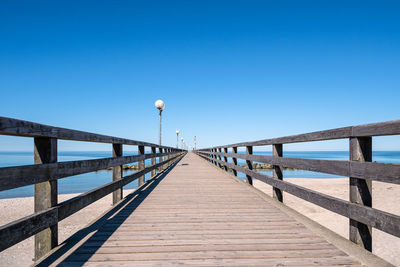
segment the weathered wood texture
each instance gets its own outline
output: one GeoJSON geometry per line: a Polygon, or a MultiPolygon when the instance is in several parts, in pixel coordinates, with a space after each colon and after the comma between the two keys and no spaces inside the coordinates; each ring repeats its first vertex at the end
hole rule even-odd
{"type": "MultiPolygon", "coordinates": [[[[232,157],[232,161],[235,166],[237,165],[237,159],[236,157],[232,157]]],[[[232,147],[232,152],[233,154],[237,154],[237,147],[232,147]]],[[[234,175],[237,176],[237,171],[236,169],[232,169],[234,175]]]]}
{"type": "MultiPolygon", "coordinates": [[[[306,142],[326,140],[342,139],[346,138],[355,137],[373,136],[396,135],[400,135],[400,120],[394,120],[385,122],[353,126],[334,129],[314,132],[296,135],[277,138],[260,140],[256,141],[239,143],[221,146],[216,147],[235,147],[256,146],[260,146],[278,144],[284,144],[302,142],[306,142]]],[[[208,148],[203,149],[207,150],[208,148]]]]}
{"type": "MultiPolygon", "coordinates": [[[[52,163],[42,164],[0,168],[0,191],[6,190],[42,182],[49,181],[49,179],[58,179],[80,174],[86,173],[126,164],[132,163],[151,158],[160,157],[164,154],[158,153],[154,154],[150,154],[130,156],[126,156],[111,158],[103,158],[99,159],[52,163]]],[[[175,154],[180,152],[175,151],[170,154],[175,154]]]]}
{"type": "MultiPolygon", "coordinates": [[[[252,155],[253,153],[253,147],[251,146],[246,146],[246,154],[248,155],[252,155]]],[[[253,184],[252,177],[248,174],[246,174],[246,178],[247,184],[248,182],[251,186],[253,184]]],[[[248,169],[251,170],[253,169],[253,166],[251,161],[250,160],[246,160],[246,164],[248,169]]]]}
{"type": "MultiPolygon", "coordinates": [[[[145,154],[145,150],[144,146],[139,145],[138,148],[138,153],[139,155],[143,155],[145,154]]],[[[138,162],[139,166],[138,170],[140,171],[144,169],[145,167],[145,162],[146,161],[142,160],[138,162]]],[[[145,175],[144,175],[140,177],[139,176],[138,185],[140,186],[144,184],[145,180],[145,175]]]]}
{"type": "MultiPolygon", "coordinates": [[[[366,206],[363,206],[321,193],[281,180],[280,180],[240,166],[236,166],[232,164],[217,160],[219,163],[224,164],[228,167],[236,170],[268,184],[279,189],[329,210],[354,220],[376,228],[383,231],[398,237],[400,237],[400,216],[392,214],[366,206]]],[[[201,156],[208,160],[208,156],[203,156],[201,156]]]]}
{"type": "MultiPolygon", "coordinates": [[[[50,180],[52,177],[48,177],[50,181],[35,184],[34,189],[34,209],[35,213],[44,211],[57,205],[58,197],[58,191],[57,180],[50,180]]],[[[41,137],[37,138],[34,138],[34,164],[53,163],[57,162],[57,139],[53,138],[46,138],[41,137]]],[[[58,224],[56,223],[47,228],[35,235],[35,259],[39,259],[53,248],[58,245],[58,224]]]]}
{"type": "MultiPolygon", "coordinates": [[[[273,152],[273,156],[276,157],[282,157],[283,155],[283,145],[281,144],[276,144],[272,146],[273,152]]],[[[283,178],[282,168],[278,165],[274,165],[273,168],[273,177],[276,179],[282,180],[283,178]]],[[[273,187],[273,197],[277,199],[278,201],[283,202],[283,196],[282,191],[278,188],[273,187]]]]}
{"type": "MultiPolygon", "coordinates": [[[[350,184],[349,197],[350,202],[369,207],[372,207],[372,181],[358,178],[350,177],[349,186],[350,184]]],[[[354,137],[350,139],[350,160],[360,162],[372,162],[372,137],[354,137]]],[[[372,251],[372,231],[371,227],[365,224],[352,219],[349,219],[349,239],[355,243],[361,246],[370,251],[372,251]]]]}
{"type": "Polygon", "coordinates": [[[57,127],[26,121],[10,118],[4,117],[0,117],[0,134],[3,135],[24,136],[27,137],[41,137],[54,138],[68,140],[108,143],[132,145],[155,146],[164,148],[168,147],[145,142],[109,136],[93,133],[69,129],[57,127]]]}
{"type": "Polygon", "coordinates": [[[250,266],[327,265],[331,266],[346,265],[361,265],[358,261],[321,238],[303,225],[262,198],[242,183],[228,176],[194,154],[189,152],[164,178],[155,181],[109,220],[92,236],[64,258],[59,266],[82,265],[113,266],[117,265],[130,266],[159,266],[182,265],[223,266],[250,266]]]}
{"type": "MultiPolygon", "coordinates": [[[[73,198],[63,202],[54,207],[41,212],[35,213],[21,219],[0,227],[0,251],[5,249],[55,224],[105,196],[113,192],[119,188],[128,184],[142,176],[146,173],[161,167],[166,162],[160,162],[135,173],[131,175],[123,177],[122,179],[114,181],[73,198]]],[[[170,161],[179,159],[183,154],[180,153],[169,159],[170,161]]]]}
{"type": "MultiPolygon", "coordinates": [[[[336,160],[322,160],[314,159],[292,158],[256,155],[251,155],[232,153],[224,153],[214,152],[214,154],[235,158],[239,158],[256,162],[266,163],[283,167],[333,174],[343,176],[360,178],[396,184],[400,184],[400,164],[381,163],[373,162],[340,161],[336,160]]],[[[211,152],[203,151],[196,152],[205,155],[209,155],[211,152]]]]}
{"type": "MultiPolygon", "coordinates": [[[[113,181],[119,180],[122,179],[123,174],[122,165],[117,166],[113,167],[113,181]]],[[[113,150],[112,151],[113,157],[121,157],[123,154],[123,146],[120,144],[113,144],[112,146],[113,150]]],[[[119,202],[123,197],[123,188],[119,188],[113,192],[113,204],[115,204],[119,202]]]]}
{"type": "MultiPolygon", "coordinates": [[[[156,147],[152,146],[151,148],[151,152],[152,154],[156,154],[156,147]]],[[[156,164],[156,158],[154,157],[152,158],[151,159],[151,163],[152,165],[156,164]]],[[[152,170],[151,174],[152,178],[155,174],[156,176],[156,170],[154,170],[156,169],[152,170]]]]}

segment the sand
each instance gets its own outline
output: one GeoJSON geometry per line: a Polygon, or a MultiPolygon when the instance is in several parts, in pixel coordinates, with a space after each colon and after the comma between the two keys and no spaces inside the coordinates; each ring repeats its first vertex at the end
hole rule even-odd
{"type": "MultiPolygon", "coordinates": [[[[348,238],[349,225],[348,218],[342,216],[310,203],[284,192],[284,203],[288,206],[326,227],[344,237],[348,238]]],[[[288,178],[284,180],[316,191],[345,200],[349,200],[349,190],[348,179],[344,178],[320,179],[296,178],[288,178]]],[[[400,185],[377,182],[373,181],[373,207],[393,214],[400,215],[400,185]]],[[[373,253],[378,256],[395,265],[400,266],[400,239],[373,228],[373,253]]],[[[272,187],[254,179],[254,186],[270,196],[272,196],[272,187]]]]}
{"type": "MultiPolygon", "coordinates": [[[[294,209],[341,235],[348,238],[348,219],[344,217],[331,212],[286,193],[284,193],[284,203],[294,209]]],[[[111,207],[111,194],[71,216],[59,223],[59,241],[60,243],[77,231],[83,228],[90,222],[111,207]]],[[[341,178],[333,179],[289,178],[285,180],[314,190],[320,192],[346,200],[348,200],[348,179],[341,178]]],[[[373,182],[373,207],[398,215],[400,215],[400,185],[394,185],[377,182],[373,182]]],[[[400,267],[400,238],[394,237],[373,228],[373,253],[381,257],[395,265],[400,267]]],[[[33,252],[33,237],[32,237],[0,253],[0,266],[27,266],[32,264],[33,252]]],[[[33,213],[33,197],[25,198],[1,199],[0,202],[1,215],[0,220],[0,226],[9,222],[33,213]]],[[[272,195],[272,188],[264,183],[254,180],[254,186],[263,191],[268,195],[272,195]]],[[[78,194],[59,195],[59,202],[77,196],[78,194]]],[[[134,190],[125,190],[126,194],[134,190]]]]}
{"type": "MultiPolygon", "coordinates": [[[[101,215],[105,211],[111,208],[112,200],[112,195],[108,195],[67,218],[59,223],[59,243],[61,243],[73,234],[86,226],[92,221],[101,215]]],[[[31,237],[1,252],[0,253],[0,266],[28,266],[33,264],[34,250],[34,241],[33,237],[31,237]]],[[[34,212],[34,202],[33,197],[27,197],[25,198],[0,199],[0,208],[1,212],[0,221],[0,225],[2,225],[31,214],[34,212]]],[[[58,196],[58,202],[61,202],[79,195],[80,194],[64,194],[58,196]]],[[[124,190],[124,195],[128,194],[134,191],[134,189],[124,190]]]]}

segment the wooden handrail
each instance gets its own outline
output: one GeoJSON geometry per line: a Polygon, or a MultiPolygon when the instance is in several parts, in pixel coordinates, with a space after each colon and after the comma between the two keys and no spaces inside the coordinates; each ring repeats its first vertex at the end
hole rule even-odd
{"type": "Polygon", "coordinates": [[[250,155],[246,154],[210,152],[204,151],[199,151],[196,153],[210,155],[210,154],[247,160],[290,168],[324,173],[372,180],[396,184],[400,184],[400,164],[369,162],[344,161],[336,160],[323,160],[315,159],[293,158],[278,157],[258,155],[250,155]]]}
{"type": "MultiPolygon", "coordinates": [[[[375,136],[398,135],[400,134],[400,120],[396,120],[384,122],[339,128],[329,130],[319,131],[296,135],[282,137],[269,139],[265,139],[256,141],[246,142],[213,147],[212,148],[224,148],[254,146],[260,146],[278,144],[285,144],[303,142],[322,141],[338,139],[343,139],[352,137],[375,136]]],[[[198,149],[201,150],[206,150],[210,149],[210,148],[198,149]]]]}
{"type": "Polygon", "coordinates": [[[9,118],[0,117],[0,135],[33,137],[35,145],[34,151],[35,165],[30,165],[0,168],[0,191],[16,188],[28,185],[35,185],[35,213],[0,227],[0,251],[5,249],[35,234],[35,260],[39,259],[58,244],[58,222],[107,195],[113,192],[113,204],[118,203],[122,198],[122,187],[139,178],[139,186],[143,184],[145,174],[151,172],[153,177],[157,174],[156,170],[161,171],[180,159],[187,152],[180,149],[144,142],[51,126],[9,118]],[[57,179],[109,168],[113,168],[113,181],[62,203],[57,204],[57,179]],[[62,162],[57,162],[57,139],[106,143],[111,143],[113,147],[113,158],[108,158],[62,162]],[[139,169],[136,173],[122,177],[122,165],[139,161],[139,169]],[[123,145],[137,145],[139,154],[134,156],[122,156],[123,145]],[[152,159],[152,165],[146,167],[144,163],[146,159],[152,159]],[[145,147],[151,147],[151,154],[145,154],[145,147]],[[159,162],[154,161],[159,157],[159,162]],[[159,153],[155,153],[158,147],[159,153]]]}
{"type": "Polygon", "coordinates": [[[92,142],[102,143],[106,143],[130,145],[140,145],[148,147],[154,146],[164,148],[171,148],[173,147],[161,146],[156,144],[139,141],[116,137],[81,131],[64,128],[57,127],[26,121],[15,119],[14,118],[0,117],[0,135],[18,136],[31,137],[39,137],[54,138],[62,140],[68,140],[92,142]]]}
{"type": "Polygon", "coordinates": [[[273,186],[273,197],[283,202],[282,190],[286,192],[339,214],[349,218],[349,239],[368,250],[372,251],[372,235],[371,226],[400,238],[400,216],[372,208],[372,193],[371,180],[396,184],[400,184],[400,164],[382,163],[372,162],[372,136],[400,135],[400,120],[354,126],[270,139],[219,146],[201,149],[194,151],[200,156],[225,170],[233,170],[235,177],[239,171],[245,174],[248,183],[252,185],[252,177],[273,186]],[[326,195],[282,180],[282,167],[347,176],[350,180],[350,202],[326,195]],[[302,142],[322,141],[348,138],[350,146],[349,161],[327,160],[295,158],[284,158],[282,151],[282,145],[291,143],[302,142]],[[252,162],[258,162],[271,164],[273,168],[273,177],[252,170],[252,162]],[[263,146],[272,144],[273,156],[253,155],[253,146],[263,146]],[[237,158],[246,160],[246,167],[237,165],[237,158]],[[236,152],[238,147],[246,147],[246,154],[236,152]],[[233,164],[228,163],[227,157],[232,158],[233,164]],[[228,148],[232,148],[232,153],[228,153],[228,148]],[[224,154],[220,151],[224,147],[224,154]],[[220,160],[223,155],[224,161],[220,160]]]}

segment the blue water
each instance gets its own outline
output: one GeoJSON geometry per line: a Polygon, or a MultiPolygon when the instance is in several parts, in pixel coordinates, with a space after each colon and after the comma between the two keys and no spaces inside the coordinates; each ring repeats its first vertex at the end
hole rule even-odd
{"type": "MultiPolygon", "coordinates": [[[[112,181],[112,172],[103,170],[101,171],[88,173],[60,179],[58,185],[58,190],[60,194],[75,193],[85,192],[105,184],[112,181]]],[[[283,157],[316,159],[333,160],[348,160],[348,151],[295,151],[297,152],[284,151],[283,157]]],[[[33,152],[0,152],[0,167],[18,166],[25,165],[29,165],[33,164],[33,152]]],[[[58,161],[68,161],[93,159],[111,157],[111,152],[88,151],[86,152],[78,151],[80,152],[58,152],[58,161]]],[[[284,170],[283,173],[284,178],[298,178],[302,177],[309,178],[336,178],[341,176],[300,170],[284,170]]],[[[385,163],[400,163],[400,151],[373,151],[373,161],[385,163]]],[[[0,192],[0,199],[5,198],[26,197],[33,196],[33,186],[26,186],[19,188],[0,192]]],[[[137,187],[137,181],[135,181],[123,188],[132,189],[137,187]]],[[[254,154],[271,156],[272,152],[254,152],[254,154]]],[[[135,155],[138,153],[133,151],[124,152],[124,156],[129,155],[135,155]]],[[[136,171],[126,171],[123,175],[128,175],[136,171]]],[[[261,171],[268,175],[272,175],[272,171],[261,171]]],[[[238,164],[244,164],[245,160],[238,159],[238,164]]],[[[245,175],[238,173],[239,177],[244,179],[245,175]]],[[[150,160],[146,160],[146,165],[150,165],[150,160]]],[[[146,174],[146,179],[149,178],[150,174],[146,174]]],[[[227,160],[232,163],[231,157],[227,160]]]]}
{"type": "MultiPolygon", "coordinates": [[[[61,194],[78,193],[85,192],[108,183],[112,181],[112,171],[101,170],[101,171],[94,172],[63,178],[58,180],[58,192],[61,194]]],[[[33,152],[0,152],[0,167],[5,167],[26,165],[30,165],[34,163],[33,157],[33,152]]],[[[84,160],[110,157],[112,156],[111,152],[100,152],[96,151],[84,152],[81,151],[77,152],[58,152],[58,161],[65,161],[84,160]]],[[[5,198],[26,197],[33,196],[34,189],[33,185],[29,186],[26,186],[10,190],[2,191],[0,193],[0,199],[5,198]]],[[[137,179],[123,188],[128,189],[133,189],[137,187],[137,179]]],[[[137,154],[138,153],[129,151],[124,153],[124,156],[137,154]]],[[[124,172],[124,176],[136,172],[129,170],[124,172]]],[[[150,160],[146,160],[145,163],[147,165],[151,164],[150,160]]],[[[146,179],[150,177],[150,173],[145,176],[146,179]]]]}
{"type": "MultiPolygon", "coordinates": [[[[349,160],[349,151],[285,151],[283,153],[283,157],[294,158],[318,159],[327,160],[349,160]]],[[[327,174],[323,173],[301,170],[283,170],[283,178],[339,178],[344,176],[327,174]]],[[[384,163],[400,163],[400,151],[373,151],[373,156],[372,160],[377,162],[384,163]]],[[[254,154],[259,155],[272,156],[272,152],[253,152],[254,154]]],[[[258,171],[267,175],[272,176],[272,171],[268,170],[264,171],[258,171]]],[[[238,177],[245,180],[245,174],[242,173],[238,173],[238,177]]],[[[245,164],[246,160],[238,159],[238,164],[245,164]]],[[[228,158],[228,162],[232,162],[231,158],[228,158]]],[[[246,153],[244,152],[237,152],[240,153],[246,153]]]]}

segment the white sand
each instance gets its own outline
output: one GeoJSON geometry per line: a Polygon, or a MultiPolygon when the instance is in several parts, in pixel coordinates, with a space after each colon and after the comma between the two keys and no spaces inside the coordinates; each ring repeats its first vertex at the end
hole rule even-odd
{"type": "MultiPolygon", "coordinates": [[[[347,238],[348,236],[348,219],[344,217],[331,212],[286,193],[284,193],[284,203],[328,228],[347,238]]],[[[77,231],[82,228],[106,210],[111,207],[111,194],[71,216],[59,223],[59,241],[60,243],[77,231]]],[[[317,179],[294,178],[285,180],[323,193],[343,199],[348,200],[348,179],[341,178],[335,179],[317,179]]],[[[373,182],[373,207],[398,215],[400,215],[400,186],[376,182],[373,182]]],[[[400,267],[400,239],[374,229],[373,232],[373,252],[377,255],[394,264],[400,267]]],[[[32,264],[33,252],[33,237],[28,239],[0,253],[0,266],[26,266],[32,264]]],[[[33,197],[26,198],[4,199],[0,200],[0,207],[1,211],[0,226],[9,222],[23,217],[33,213],[33,197]]],[[[272,188],[264,183],[254,180],[254,186],[272,196],[272,188]]],[[[79,194],[59,195],[59,202],[73,197],[79,194]]],[[[126,194],[134,190],[125,190],[126,194]]]]}
{"type": "MultiPolygon", "coordinates": [[[[104,212],[110,208],[112,203],[112,195],[108,195],[69,217],[59,223],[59,243],[61,243],[73,234],[86,226],[92,221],[98,217],[104,212]]],[[[9,248],[4,251],[0,252],[0,266],[28,266],[33,263],[34,251],[34,242],[33,237],[31,237],[9,248]]],[[[0,221],[0,225],[2,225],[31,214],[34,212],[34,202],[33,197],[27,197],[25,198],[0,199],[0,208],[1,212],[0,221]]],[[[58,201],[61,202],[76,196],[80,194],[67,194],[58,196],[58,201]]],[[[124,190],[124,196],[134,191],[133,188],[129,190],[124,190]]]]}
{"type": "MultiPolygon", "coordinates": [[[[349,223],[347,218],[305,201],[287,193],[284,193],[284,203],[299,212],[344,237],[348,238],[349,223]]],[[[293,178],[288,178],[283,180],[329,195],[346,200],[349,200],[349,180],[345,178],[323,179],[293,178]]],[[[400,215],[400,185],[377,182],[374,181],[372,186],[373,188],[373,207],[393,214],[400,215]]],[[[373,253],[378,256],[395,265],[400,267],[400,238],[395,237],[373,228],[373,253]]],[[[272,187],[254,179],[254,186],[272,197],[272,187]]]]}

